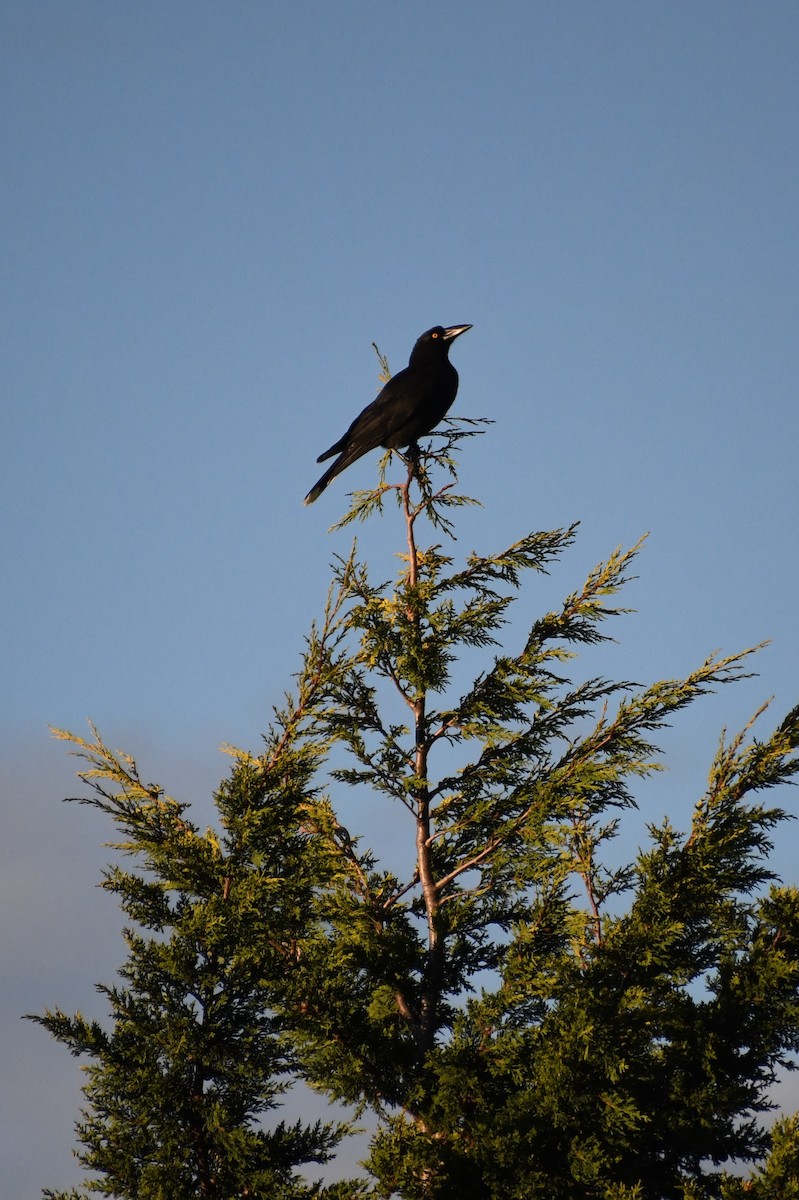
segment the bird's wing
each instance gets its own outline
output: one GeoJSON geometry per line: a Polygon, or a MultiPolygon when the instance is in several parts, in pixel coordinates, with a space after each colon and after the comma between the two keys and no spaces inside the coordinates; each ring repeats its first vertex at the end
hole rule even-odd
{"type": "Polygon", "coordinates": [[[387,444],[407,423],[410,418],[429,403],[431,390],[426,373],[406,368],[392,377],[372,403],[366,407],[353,423],[344,441],[351,445],[357,445],[361,454],[372,448],[387,444]]]}
{"type": "Polygon", "coordinates": [[[404,371],[389,380],[375,399],[358,414],[342,437],[319,457],[316,462],[322,462],[336,454],[356,450],[355,455],[349,454],[349,461],[375,447],[381,444],[384,430],[394,429],[396,422],[393,412],[397,390],[397,383],[404,371]]]}

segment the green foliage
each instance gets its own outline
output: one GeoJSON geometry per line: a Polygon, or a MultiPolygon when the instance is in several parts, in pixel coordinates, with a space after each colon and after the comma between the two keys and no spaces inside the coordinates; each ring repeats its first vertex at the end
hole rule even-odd
{"type": "Polygon", "coordinates": [[[330,1156],[343,1129],[255,1125],[296,1074],[330,1097],[377,1115],[366,1180],[341,1183],[323,1192],[331,1200],[363,1195],[422,1200],[735,1200],[746,1195],[784,1200],[799,1194],[799,1124],[791,1117],[767,1128],[768,1087],[799,1048],[799,891],[772,878],[768,863],[772,834],[787,814],[763,794],[791,782],[798,769],[799,707],[761,741],[748,728],[721,741],[686,832],[662,820],[633,861],[613,865],[612,846],[642,778],[662,768],[657,733],[699,698],[748,674],[751,651],[709,658],[688,675],[643,687],[598,677],[572,679],[579,650],[605,641],[639,547],[615,551],[553,610],[519,625],[516,604],[529,576],[549,571],[575,539],[575,527],[527,534],[499,553],[456,557],[441,541],[419,545],[421,523],[446,541],[455,510],[470,500],[453,493],[456,449],[478,426],[450,423],[438,443],[409,457],[404,482],[388,484],[385,458],[376,490],[356,495],[341,525],[387,515],[387,501],[396,500],[405,539],[397,579],[375,581],[355,550],[337,561],[323,623],[310,634],[296,692],[277,715],[261,756],[234,751],[234,769],[216,796],[221,830],[198,832],[181,806],[140,781],[132,760],[66,734],[91,765],[83,775],[124,837],[118,848],[138,861],[138,872],[110,869],[104,882],[131,919],[122,986],[102,989],[111,1010],[112,1030],[55,1012],[39,1020],[75,1053],[89,1055],[87,1109],[79,1131],[95,1192],[138,1197],[312,1195],[296,1168],[330,1156]],[[340,823],[335,800],[350,788],[374,805],[394,806],[406,822],[406,870],[396,875],[340,823]],[[464,654],[483,665],[464,687],[464,654]]]}
{"type": "Polygon", "coordinates": [[[35,1018],[77,1056],[88,1056],[85,1111],[77,1128],[88,1193],[148,1200],[228,1199],[238,1196],[300,1200],[304,1197],[358,1195],[358,1186],[327,1191],[305,1183],[298,1168],[327,1161],[347,1126],[262,1123],[294,1076],[292,1050],[283,1039],[272,1001],[275,983],[293,965],[320,869],[319,856],[303,827],[301,803],[324,747],[304,732],[305,710],[320,682],[316,664],[324,637],[335,641],[335,612],[329,608],[323,634],[312,633],[297,696],[278,714],[262,758],[234,752],[235,767],[216,795],[221,831],[200,831],[186,816],[186,806],[171,800],[157,785],[144,784],[131,757],[110,751],[93,728],[92,741],[56,730],[89,765],[80,773],[94,793],[83,800],[107,812],[121,834],[115,849],[136,861],[136,871],[113,865],[105,874],[103,887],[115,896],[132,924],[125,931],[127,955],[119,986],[98,988],[108,1002],[111,1027],[57,1010],[35,1018]]]}
{"type": "MultiPolygon", "coordinates": [[[[500,645],[510,608],[529,573],[545,571],[573,541],[574,528],[527,535],[497,555],[471,555],[458,566],[439,544],[417,545],[417,522],[449,498],[448,486],[432,491],[429,459],[415,494],[413,459],[404,485],[357,497],[346,520],[366,517],[395,494],[404,518],[407,551],[397,580],[372,582],[367,566],[350,558],[336,569],[337,586],[347,597],[348,653],[331,672],[320,728],[339,749],[330,779],[408,810],[409,869],[402,879],[387,875],[351,841],[335,847],[340,872],[319,902],[319,937],[293,985],[314,996],[314,1009],[293,1030],[308,1076],[336,1097],[370,1106],[383,1117],[369,1160],[379,1196],[525,1198],[719,1195],[726,1178],[720,1165],[759,1158],[768,1150],[769,1134],[756,1119],[775,1071],[796,1048],[797,984],[794,893],[788,888],[765,893],[770,832],[786,814],[755,799],[763,790],[789,782],[796,771],[797,712],[764,742],[749,741],[749,729],[720,748],[688,833],[657,826],[636,862],[610,869],[605,852],[639,779],[660,768],[656,732],[696,699],[747,674],[749,652],[709,659],[687,676],[641,688],[600,678],[572,682],[568,668],[580,646],[601,643],[638,548],[613,553],[555,610],[533,620],[514,651],[500,645]],[[452,695],[464,647],[494,648],[483,670],[465,691],[452,695]]],[[[335,817],[326,796],[308,807],[321,837],[335,817]]],[[[447,464],[451,442],[432,458],[447,464]]]]}

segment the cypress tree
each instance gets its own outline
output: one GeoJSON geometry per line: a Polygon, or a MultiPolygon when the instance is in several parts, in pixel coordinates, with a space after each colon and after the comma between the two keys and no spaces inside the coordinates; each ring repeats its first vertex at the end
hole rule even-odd
{"type": "Polygon", "coordinates": [[[80,1139],[94,1190],[123,1197],[310,1195],[299,1168],[330,1156],[346,1126],[255,1127],[254,1118],[277,1104],[284,1081],[297,1075],[329,1097],[375,1115],[367,1180],[339,1184],[327,1194],[425,1200],[739,1200],[786,1200],[799,1194],[799,1128],[794,1117],[768,1127],[768,1087],[799,1046],[799,891],[775,879],[767,862],[774,830],[787,814],[763,794],[791,781],[797,770],[799,707],[762,739],[751,725],[718,745],[688,829],[653,820],[640,851],[620,866],[613,854],[640,780],[662,767],[657,732],[702,696],[749,673],[751,651],[709,658],[688,675],[643,687],[598,676],[576,679],[580,648],[603,643],[639,547],[615,551],[555,608],[520,624],[511,618],[529,576],[550,571],[575,538],[576,528],[528,533],[497,553],[456,558],[452,535],[457,511],[470,500],[455,491],[458,443],[480,432],[480,422],[448,422],[443,438],[411,458],[401,483],[386,483],[386,455],[377,488],[357,495],[341,524],[399,516],[403,545],[397,578],[376,581],[356,550],[337,560],[323,622],[310,633],[295,692],[277,714],[260,756],[235,750],[233,770],[216,795],[220,830],[199,832],[181,807],[140,781],[132,760],[66,734],[88,760],[92,798],[126,834],[120,848],[143,865],[138,873],[112,868],[104,881],[132,920],[122,987],[103,989],[112,1012],[112,1031],[56,1011],[38,1019],[74,1052],[91,1056],[80,1139]],[[400,812],[406,833],[390,850],[406,867],[389,870],[337,812],[345,794],[400,812]],[[476,654],[483,665],[464,683],[464,660],[476,654]]]}

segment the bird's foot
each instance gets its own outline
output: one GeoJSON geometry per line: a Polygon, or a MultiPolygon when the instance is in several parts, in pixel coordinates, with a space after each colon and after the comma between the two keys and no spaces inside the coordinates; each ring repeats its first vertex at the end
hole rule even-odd
{"type": "Polygon", "coordinates": [[[418,442],[413,442],[406,448],[405,452],[402,456],[408,467],[409,471],[409,481],[414,480],[421,485],[420,460],[420,448],[418,442]]]}

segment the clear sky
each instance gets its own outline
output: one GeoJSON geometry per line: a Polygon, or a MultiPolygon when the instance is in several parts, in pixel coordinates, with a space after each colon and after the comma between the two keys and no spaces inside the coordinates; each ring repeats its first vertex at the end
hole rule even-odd
{"type": "MultiPolygon", "coordinates": [[[[321,611],[331,556],[348,548],[348,534],[329,534],[350,489],[372,484],[376,455],[360,461],[310,509],[300,502],[319,472],[314,461],[376,392],[375,340],[398,370],[419,333],[433,324],[473,323],[451,354],[462,378],[455,413],[497,422],[462,455],[461,486],[485,505],[464,517],[456,552],[497,550],[528,530],[582,522],[578,541],[549,580],[525,592],[523,616],[533,616],[580,583],[596,560],[652,531],[625,602],[636,608],[592,668],[643,682],[687,672],[718,646],[727,652],[770,638],[754,678],[692,708],[663,740],[671,771],[642,794],[642,822],[668,814],[684,828],[722,727],[737,728],[769,695],[776,697],[764,733],[799,699],[797,596],[799,297],[799,7],[791,0],[704,2],[269,2],[5,0],[0,9],[0,122],[2,126],[2,552],[2,989],[0,1155],[5,1200],[30,1200],[44,1185],[67,1187],[80,1176],[69,1156],[81,1078],[74,1059],[19,1014],[52,1005],[101,1013],[92,983],[111,980],[123,954],[114,902],[96,889],[111,831],[94,812],[58,802],[76,791],[74,764],[48,736],[49,723],[84,732],[87,717],[205,823],[212,789],[228,767],[217,747],[226,741],[254,750],[297,665],[309,621],[321,611]]],[[[364,549],[378,559],[400,548],[400,529],[389,521],[365,534],[364,549]]],[[[798,829],[784,827],[774,860],[795,880],[798,829]]],[[[355,810],[346,825],[376,832],[381,823],[355,810]]]]}

